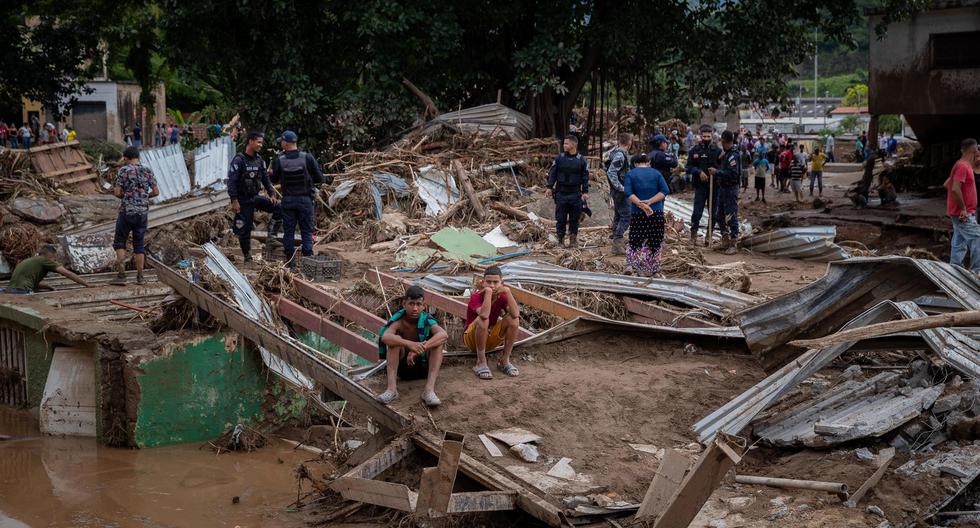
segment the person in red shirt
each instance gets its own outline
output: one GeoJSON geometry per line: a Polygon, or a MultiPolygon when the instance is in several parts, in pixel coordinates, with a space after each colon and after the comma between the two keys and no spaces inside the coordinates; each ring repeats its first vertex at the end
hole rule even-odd
{"type": "Polygon", "coordinates": [[[787,185],[790,179],[790,172],[793,159],[793,149],[792,144],[788,143],[782,147],[783,149],[779,156],[779,174],[780,192],[788,192],[787,185]]]}
{"type": "Polygon", "coordinates": [[[950,264],[965,267],[966,255],[970,254],[970,270],[980,275],[980,226],[977,222],[977,188],[972,165],[977,155],[978,148],[976,139],[968,138],[961,143],[961,158],[954,164],[950,176],[944,185],[948,190],[947,203],[947,212],[953,227],[953,235],[951,239],[951,247],[950,264]]]}
{"type": "Polygon", "coordinates": [[[507,376],[518,376],[520,371],[509,361],[518,332],[519,324],[519,307],[510,290],[504,283],[501,270],[496,266],[490,266],[485,272],[480,288],[471,295],[467,308],[466,327],[464,334],[464,344],[477,354],[477,364],[473,369],[478,378],[490,381],[493,377],[487,361],[486,352],[494,349],[502,343],[505,347],[497,367],[507,376]]]}

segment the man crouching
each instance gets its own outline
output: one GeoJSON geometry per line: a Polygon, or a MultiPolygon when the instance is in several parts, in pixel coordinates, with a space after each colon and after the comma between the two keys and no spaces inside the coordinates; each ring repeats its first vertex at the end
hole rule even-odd
{"type": "Polygon", "coordinates": [[[469,349],[477,354],[477,364],[473,370],[477,377],[482,380],[492,380],[493,376],[487,362],[486,352],[504,344],[502,355],[497,365],[501,372],[508,376],[517,377],[520,371],[509,361],[518,334],[519,324],[519,307],[509,288],[505,286],[500,268],[496,266],[491,266],[485,271],[482,283],[477,291],[473,292],[468,303],[464,343],[469,349]]]}
{"type": "Polygon", "coordinates": [[[424,311],[424,290],[417,286],[410,286],[406,290],[402,309],[395,313],[381,329],[379,343],[379,356],[383,359],[387,359],[387,390],[377,397],[379,401],[387,404],[399,398],[396,385],[397,377],[407,380],[426,378],[426,383],[421,398],[427,406],[433,407],[441,405],[441,401],[434,392],[434,386],[442,363],[444,346],[449,336],[433,317],[424,311]]]}

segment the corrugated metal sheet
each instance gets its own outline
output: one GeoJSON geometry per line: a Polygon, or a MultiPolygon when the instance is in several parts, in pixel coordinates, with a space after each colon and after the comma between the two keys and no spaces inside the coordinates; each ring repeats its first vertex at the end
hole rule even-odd
{"type": "MultiPolygon", "coordinates": [[[[693,214],[693,203],[677,197],[669,196],[664,202],[664,212],[673,214],[672,215],[682,221],[689,232],[691,228],[691,218],[693,214]]],[[[707,234],[708,220],[707,207],[701,219],[699,233],[707,234]]],[[[744,219],[739,222],[741,233],[750,233],[752,229],[751,223],[744,219]]],[[[713,239],[720,239],[721,236],[716,228],[713,233],[713,239]]]]}
{"type": "Polygon", "coordinates": [[[964,269],[941,262],[895,256],[885,257],[857,257],[831,263],[825,276],[805,287],[762,304],[748,308],[738,315],[748,345],[754,353],[763,354],[806,333],[815,331],[825,335],[857,315],[884,300],[905,301],[941,291],[964,309],[980,309],[980,278],[964,269]]]}
{"type": "Polygon", "coordinates": [[[194,157],[194,185],[201,188],[210,187],[219,188],[215,184],[225,184],[230,163],[235,154],[235,145],[230,136],[222,136],[197,148],[193,151],[194,157]]]}
{"type": "Polygon", "coordinates": [[[186,166],[182,150],[178,144],[173,144],[165,147],[144,150],[140,152],[140,162],[152,170],[157,181],[160,191],[159,195],[151,199],[154,204],[180,197],[191,191],[191,181],[186,166]]]}
{"type": "MultiPolygon", "coordinates": [[[[229,205],[230,201],[226,191],[217,193],[207,194],[165,204],[151,205],[148,218],[148,227],[152,228],[206,213],[229,205]]],[[[111,232],[114,230],[115,222],[107,222],[105,223],[66,230],[64,234],[91,234],[111,232]]]]}
{"type": "Polygon", "coordinates": [[[441,114],[425,125],[424,129],[444,123],[468,132],[477,132],[494,135],[504,132],[513,139],[527,139],[531,134],[533,127],[533,120],[530,116],[498,103],[493,103],[441,114]]]}
{"type": "Polygon", "coordinates": [[[764,253],[772,256],[794,258],[811,261],[827,262],[846,259],[850,257],[846,250],[834,243],[836,236],[836,226],[809,226],[786,228],[780,229],[747,237],[740,239],[739,245],[754,252],[764,253]]]}
{"type": "MultiPolygon", "coordinates": [[[[853,346],[855,342],[848,342],[821,349],[811,349],[695,424],[693,428],[702,443],[708,442],[718,431],[737,435],[756,416],[786,394],[791,389],[823,368],[853,346]]],[[[980,373],[980,343],[952,329],[937,328],[918,332],[932,350],[952,367],[975,379],[980,373]]],[[[927,315],[915,303],[908,301],[901,302],[883,301],[843,326],[845,330],[903,318],[923,317],[927,315]]]]}

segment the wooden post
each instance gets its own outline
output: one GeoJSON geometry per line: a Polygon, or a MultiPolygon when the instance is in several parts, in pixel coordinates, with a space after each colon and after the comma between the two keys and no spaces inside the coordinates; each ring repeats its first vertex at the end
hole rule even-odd
{"type": "Polygon", "coordinates": [[[446,432],[442,443],[438,466],[431,468],[424,468],[421,480],[416,512],[429,515],[449,512],[450,500],[460,460],[464,437],[461,433],[446,432]]]}
{"type": "Polygon", "coordinates": [[[890,447],[882,450],[878,455],[879,466],[877,469],[850,498],[845,504],[848,508],[854,508],[867,493],[873,487],[880,481],[895,456],[896,452],[895,448],[890,447]]]}
{"type": "Polygon", "coordinates": [[[659,515],[682,482],[689,465],[687,458],[677,450],[667,449],[659,469],[646,493],[642,503],[636,515],[636,519],[655,518],[659,515]]]}
{"type": "Polygon", "coordinates": [[[467,174],[461,164],[458,160],[453,160],[452,165],[469,200],[478,219],[482,221],[486,219],[486,210],[483,205],[479,195],[475,191],[467,174]]]}
{"type": "Polygon", "coordinates": [[[686,476],[680,486],[663,509],[653,528],[687,528],[719,484],[727,472],[740,460],[740,456],[726,443],[727,440],[716,436],[714,441],[710,444],[686,476]]]}

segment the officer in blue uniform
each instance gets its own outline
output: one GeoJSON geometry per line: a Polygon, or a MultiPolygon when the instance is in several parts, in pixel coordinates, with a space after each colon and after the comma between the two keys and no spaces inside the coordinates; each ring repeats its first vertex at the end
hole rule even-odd
{"type": "Polygon", "coordinates": [[[567,135],[563,143],[563,153],[555,158],[551,167],[547,184],[546,196],[553,196],[555,201],[557,235],[559,240],[559,246],[565,247],[566,226],[570,237],[570,243],[571,247],[577,247],[577,238],[578,226],[583,207],[583,201],[588,201],[589,177],[587,160],[577,152],[578,140],[574,135],[567,135]]]}
{"type": "Polygon", "coordinates": [[[692,242],[696,242],[701,219],[706,204],[708,200],[709,188],[709,169],[718,167],[720,157],[722,153],[718,147],[712,144],[713,130],[710,125],[703,125],[700,130],[700,142],[691,149],[688,154],[688,161],[685,170],[692,182],[695,192],[692,217],[691,218],[691,232],[690,237],[692,242]]]}
{"type": "Polygon", "coordinates": [[[295,132],[287,130],[280,137],[284,153],[271,164],[271,182],[281,184],[283,198],[281,203],[283,222],[283,245],[286,259],[290,262],[290,266],[295,267],[294,254],[295,248],[294,237],[296,225],[300,228],[303,256],[313,256],[313,232],[315,227],[314,194],[322,183],[332,183],[332,177],[326,178],[312,154],[300,151],[297,147],[298,136],[295,132]]]}
{"type": "Polygon", "coordinates": [[[717,191],[714,221],[723,239],[721,248],[729,255],[737,253],[736,244],[739,233],[738,212],[738,199],[741,168],[740,154],[734,144],[734,135],[729,129],[721,134],[721,143],[723,151],[719,168],[708,168],[709,172],[714,176],[717,191]]]}
{"type": "Polygon", "coordinates": [[[659,171],[666,181],[671,183],[672,191],[676,191],[676,182],[671,176],[673,169],[677,167],[678,163],[677,159],[673,151],[668,148],[668,139],[662,134],[657,134],[652,138],[650,142],[653,148],[648,155],[651,163],[651,167],[659,171]]]}
{"type": "Polygon", "coordinates": [[[629,226],[630,220],[630,203],[626,197],[624,187],[626,173],[630,170],[629,153],[632,142],[632,135],[628,133],[619,133],[618,146],[610,152],[608,164],[606,169],[607,177],[610,187],[610,194],[613,201],[614,213],[612,228],[612,254],[617,255],[625,254],[625,244],[624,235],[629,226]]]}
{"type": "Polygon", "coordinates": [[[275,192],[268,175],[265,161],[259,154],[264,145],[264,135],[258,132],[249,132],[245,150],[234,157],[230,163],[228,175],[228,194],[231,201],[231,208],[235,215],[232,231],[238,236],[245,262],[251,262],[251,233],[253,226],[255,210],[271,213],[272,217],[268,224],[268,233],[270,237],[277,233],[282,221],[281,211],[275,192]],[[259,195],[264,188],[266,196],[259,195]]]}

